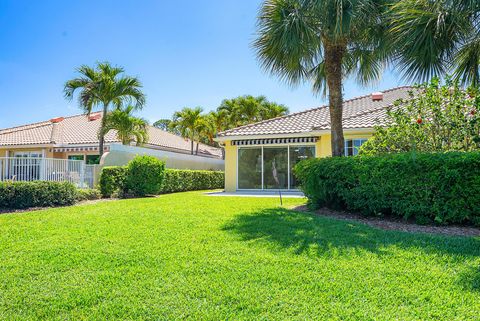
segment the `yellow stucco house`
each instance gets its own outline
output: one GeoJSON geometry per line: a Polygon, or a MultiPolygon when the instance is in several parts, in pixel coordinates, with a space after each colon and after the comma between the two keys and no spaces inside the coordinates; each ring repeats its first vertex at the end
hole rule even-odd
{"type": "MultiPolygon", "coordinates": [[[[215,139],[225,145],[225,192],[232,192],[250,190],[268,190],[273,189],[298,190],[296,179],[292,172],[294,165],[301,160],[312,157],[324,157],[331,156],[331,141],[328,105],[236,128],[219,133],[215,139]]],[[[344,101],[343,112],[343,121],[345,140],[345,152],[346,156],[356,155],[360,146],[372,135],[375,125],[380,124],[385,117],[387,108],[399,99],[407,99],[412,88],[403,86],[344,101]]]]}

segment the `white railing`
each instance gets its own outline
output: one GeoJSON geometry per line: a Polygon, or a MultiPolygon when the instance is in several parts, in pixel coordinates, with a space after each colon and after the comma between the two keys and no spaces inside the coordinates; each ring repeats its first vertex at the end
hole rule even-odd
{"type": "Polygon", "coordinates": [[[46,181],[69,182],[80,188],[93,187],[93,177],[94,173],[90,166],[86,165],[84,161],[78,160],[55,159],[35,157],[0,157],[0,181],[46,181]]]}

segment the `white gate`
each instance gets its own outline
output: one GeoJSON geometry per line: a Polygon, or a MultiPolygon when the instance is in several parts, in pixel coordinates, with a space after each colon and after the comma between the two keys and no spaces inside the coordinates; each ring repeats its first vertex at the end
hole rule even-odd
{"type": "Polygon", "coordinates": [[[78,160],[56,159],[36,157],[0,157],[0,181],[46,181],[69,182],[80,188],[93,187],[93,180],[86,176],[87,166],[84,161],[78,160]]]}

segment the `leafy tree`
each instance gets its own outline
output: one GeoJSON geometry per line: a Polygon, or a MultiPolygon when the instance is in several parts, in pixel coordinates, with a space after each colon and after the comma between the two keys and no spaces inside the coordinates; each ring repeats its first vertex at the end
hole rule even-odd
{"type": "Polygon", "coordinates": [[[424,0],[404,0],[395,2],[390,13],[390,37],[393,41],[393,45],[396,49],[396,60],[406,77],[425,81],[436,75],[441,76],[450,71],[454,72],[455,78],[463,83],[476,85],[480,84],[480,1],[466,0],[459,0],[455,1],[447,0],[430,1],[424,0]]]}
{"type": "Polygon", "coordinates": [[[163,130],[165,131],[169,131],[172,121],[171,119],[161,119],[152,124],[154,125],[153,126],[163,130]]]}
{"type": "Polygon", "coordinates": [[[424,152],[470,151],[480,149],[480,118],[478,113],[480,105],[480,96],[478,90],[471,88],[466,92],[455,82],[448,80],[445,85],[440,84],[438,78],[434,78],[430,83],[419,86],[411,92],[411,97],[405,102],[400,101],[387,112],[387,123],[377,126],[374,134],[360,149],[360,154],[369,155],[415,151],[424,152]]]}
{"type": "Polygon", "coordinates": [[[137,146],[140,146],[148,141],[148,124],[146,120],[132,116],[131,114],[135,106],[128,106],[124,109],[117,109],[107,114],[104,130],[105,135],[111,130],[116,130],[117,136],[123,145],[130,145],[131,141],[135,141],[137,146]]]}
{"type": "MultiPolygon", "coordinates": [[[[174,112],[173,119],[171,124],[171,128],[178,131],[181,135],[183,137],[189,138],[191,142],[191,154],[194,155],[194,141],[199,141],[199,136],[203,125],[202,115],[203,109],[200,107],[191,108],[185,107],[180,111],[174,112]]],[[[198,152],[198,143],[197,145],[197,154],[198,152]]]]}
{"type": "Polygon", "coordinates": [[[288,113],[288,108],[283,105],[281,105],[268,101],[265,96],[261,96],[255,97],[250,95],[246,95],[230,99],[223,100],[217,111],[222,112],[227,115],[227,122],[224,129],[228,129],[264,120],[284,115],[288,113]]]}
{"type": "Polygon", "coordinates": [[[192,135],[191,129],[194,122],[195,129],[193,135],[197,142],[197,153],[198,151],[198,142],[200,142],[218,147],[218,144],[214,142],[214,138],[219,132],[243,125],[284,115],[288,113],[288,107],[269,101],[263,96],[255,97],[250,95],[237,97],[232,99],[225,99],[217,109],[207,114],[202,114],[202,110],[199,112],[188,108],[174,114],[173,120],[166,119],[162,119],[154,123],[154,126],[174,133],[181,136],[190,138],[192,135]]]}
{"type": "Polygon", "coordinates": [[[258,57],[266,70],[293,85],[307,81],[313,83],[313,91],[328,94],[332,136],[331,140],[333,156],[344,156],[344,140],[342,124],[343,80],[354,74],[360,84],[366,84],[373,80],[378,79],[382,72],[389,48],[386,38],[386,26],[385,15],[387,1],[375,0],[354,0],[348,1],[326,0],[266,0],[262,5],[258,20],[258,36],[254,43],[258,57]]]}
{"type": "Polygon", "coordinates": [[[99,154],[102,155],[104,150],[104,137],[107,117],[106,116],[111,108],[121,108],[122,106],[131,104],[134,109],[141,109],[145,103],[145,96],[141,90],[142,86],[139,80],[135,77],[123,75],[124,69],[120,67],[114,66],[107,62],[102,63],[97,63],[95,67],[91,67],[83,65],[77,69],[79,76],[66,82],[64,88],[65,99],[72,100],[76,91],[79,90],[78,99],[79,106],[88,114],[99,107],[103,112],[103,116],[101,122],[101,127],[99,133],[99,154]]]}

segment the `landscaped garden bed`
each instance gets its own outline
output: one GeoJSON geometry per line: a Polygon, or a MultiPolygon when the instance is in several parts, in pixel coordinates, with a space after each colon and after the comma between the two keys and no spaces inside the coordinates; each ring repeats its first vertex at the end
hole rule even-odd
{"type": "Polygon", "coordinates": [[[301,182],[301,187],[308,199],[311,209],[324,207],[359,212],[367,216],[396,216],[407,220],[411,219],[420,224],[461,224],[480,225],[480,152],[451,152],[449,153],[404,153],[373,156],[342,157],[304,160],[296,166],[295,172],[301,182]]]}
{"type": "MultiPolygon", "coordinates": [[[[454,226],[436,225],[431,224],[425,225],[420,225],[412,220],[407,220],[397,217],[371,216],[366,216],[359,213],[328,209],[329,208],[321,208],[314,211],[315,214],[322,216],[345,220],[349,220],[362,223],[374,227],[386,230],[420,233],[440,234],[454,236],[480,236],[480,227],[452,225],[454,226]]],[[[292,207],[293,210],[304,212],[312,212],[306,205],[292,207]]]]}

